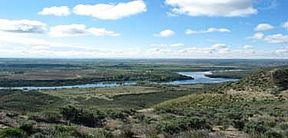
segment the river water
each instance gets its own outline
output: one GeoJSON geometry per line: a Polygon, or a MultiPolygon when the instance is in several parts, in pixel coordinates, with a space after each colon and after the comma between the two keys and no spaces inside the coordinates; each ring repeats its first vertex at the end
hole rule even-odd
{"type": "MultiPolygon", "coordinates": [[[[192,84],[197,84],[204,83],[202,84],[215,83],[220,83],[232,81],[236,81],[239,79],[220,78],[211,78],[204,75],[206,74],[210,74],[213,72],[179,72],[177,73],[186,76],[192,77],[195,79],[187,80],[181,80],[169,82],[164,82],[159,84],[177,85],[192,84]]],[[[0,89],[5,89],[24,90],[30,91],[33,90],[48,90],[61,89],[84,88],[82,89],[91,88],[95,88],[114,87],[125,86],[134,85],[137,83],[135,82],[127,82],[123,83],[104,83],[86,84],[81,85],[65,86],[60,86],[42,87],[0,87],[0,89]]]]}
{"type": "Polygon", "coordinates": [[[212,74],[213,73],[209,71],[203,72],[204,71],[200,72],[177,72],[180,74],[186,76],[192,77],[195,79],[187,80],[181,80],[164,83],[167,84],[175,85],[192,84],[207,84],[212,83],[210,84],[217,83],[221,83],[225,82],[238,81],[238,79],[221,78],[211,78],[204,75],[208,74],[212,74]]]}

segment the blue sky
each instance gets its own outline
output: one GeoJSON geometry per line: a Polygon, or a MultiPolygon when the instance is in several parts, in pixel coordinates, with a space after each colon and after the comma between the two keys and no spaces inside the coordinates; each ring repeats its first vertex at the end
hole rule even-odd
{"type": "Polygon", "coordinates": [[[288,58],[288,1],[284,0],[178,0],[86,0],[71,0],[67,1],[51,0],[42,1],[36,0],[27,0],[23,1],[15,0],[2,0],[0,3],[0,57],[48,58],[288,58]]]}

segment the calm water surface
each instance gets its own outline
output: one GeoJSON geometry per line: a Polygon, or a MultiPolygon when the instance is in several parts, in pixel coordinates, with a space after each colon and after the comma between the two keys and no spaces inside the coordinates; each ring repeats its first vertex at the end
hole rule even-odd
{"type": "Polygon", "coordinates": [[[200,83],[204,84],[213,83],[220,83],[234,81],[238,81],[238,79],[221,78],[211,78],[204,75],[208,74],[212,74],[211,70],[206,72],[179,72],[177,73],[185,76],[193,77],[195,79],[187,80],[182,80],[174,81],[166,83],[165,84],[179,85],[184,84],[196,84],[200,83]]]}

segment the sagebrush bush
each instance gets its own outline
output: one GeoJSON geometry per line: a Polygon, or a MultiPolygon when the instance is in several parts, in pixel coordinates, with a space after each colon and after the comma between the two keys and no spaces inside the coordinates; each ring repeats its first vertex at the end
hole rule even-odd
{"type": "Polygon", "coordinates": [[[8,129],[4,129],[0,130],[0,137],[3,138],[23,138],[27,137],[26,133],[21,129],[17,128],[6,128],[8,129]]]}
{"type": "Polygon", "coordinates": [[[103,126],[105,121],[105,117],[106,117],[104,113],[98,110],[94,110],[93,113],[86,111],[82,109],[78,109],[72,106],[68,106],[63,108],[62,107],[61,113],[65,119],[71,121],[73,123],[82,125],[90,127],[101,127],[103,126]]]}
{"type": "Polygon", "coordinates": [[[206,120],[206,119],[195,117],[179,117],[177,118],[173,118],[175,119],[165,121],[160,123],[157,127],[157,129],[163,132],[171,134],[175,134],[184,131],[191,130],[208,129],[212,129],[206,120]]]}

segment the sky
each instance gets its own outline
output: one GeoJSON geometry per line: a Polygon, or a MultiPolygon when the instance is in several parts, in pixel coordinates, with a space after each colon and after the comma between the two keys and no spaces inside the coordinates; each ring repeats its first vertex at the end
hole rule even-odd
{"type": "Polygon", "coordinates": [[[241,58],[281,58],[288,59],[288,0],[80,0],[0,0],[0,58],[200,58],[222,58],[226,59],[241,58]]]}

